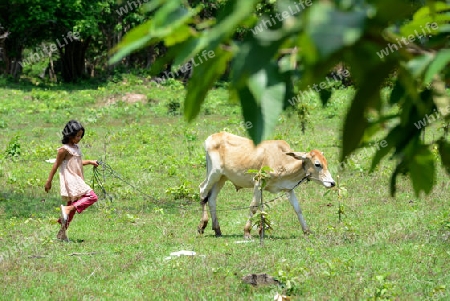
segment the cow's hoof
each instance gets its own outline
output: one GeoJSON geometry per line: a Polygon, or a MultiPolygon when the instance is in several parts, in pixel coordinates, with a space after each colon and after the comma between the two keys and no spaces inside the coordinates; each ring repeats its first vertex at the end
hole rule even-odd
{"type": "Polygon", "coordinates": [[[315,233],[313,232],[309,229],[305,230],[302,232],[306,235],[311,235],[315,233]]]}
{"type": "Polygon", "coordinates": [[[198,234],[202,235],[203,233],[204,235],[204,229],[200,227],[198,227],[198,234]]]}
{"type": "Polygon", "coordinates": [[[252,240],[252,238],[251,234],[244,234],[244,239],[247,240],[252,240]]]}

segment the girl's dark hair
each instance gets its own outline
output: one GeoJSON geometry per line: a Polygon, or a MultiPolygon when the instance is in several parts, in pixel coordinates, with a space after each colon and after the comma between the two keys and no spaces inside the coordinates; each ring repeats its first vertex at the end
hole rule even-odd
{"type": "Polygon", "coordinates": [[[85,130],[81,123],[75,120],[70,120],[66,125],[64,128],[64,130],[62,132],[63,137],[61,142],[63,143],[61,144],[65,144],[69,143],[70,139],[70,138],[75,137],[77,133],[81,130],[83,131],[81,138],[82,137],[83,137],[85,133],[85,130]]]}

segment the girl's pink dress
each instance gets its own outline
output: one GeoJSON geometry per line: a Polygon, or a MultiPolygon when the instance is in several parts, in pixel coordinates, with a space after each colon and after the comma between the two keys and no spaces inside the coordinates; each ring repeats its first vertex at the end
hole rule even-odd
{"type": "MultiPolygon", "coordinates": [[[[59,169],[61,196],[67,201],[67,205],[71,205],[76,208],[76,212],[80,213],[93,204],[99,199],[90,186],[85,183],[84,179],[82,157],[81,149],[76,145],[72,146],[64,144],[61,148],[67,149],[68,153],[61,164],[59,169]]],[[[75,211],[72,211],[69,215],[68,221],[66,223],[67,228],[74,217],[75,211]]],[[[57,221],[61,224],[61,218],[57,221]]]]}
{"type": "Polygon", "coordinates": [[[57,150],[63,148],[67,150],[68,154],[61,164],[59,170],[61,195],[65,200],[70,201],[75,201],[81,197],[85,195],[91,190],[92,190],[90,186],[85,183],[84,179],[82,159],[82,154],[80,148],[76,145],[72,146],[65,144],[57,150]]]}

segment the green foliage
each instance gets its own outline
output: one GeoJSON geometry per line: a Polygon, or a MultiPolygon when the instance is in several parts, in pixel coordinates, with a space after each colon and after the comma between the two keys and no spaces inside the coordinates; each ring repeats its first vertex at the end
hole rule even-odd
{"type": "Polygon", "coordinates": [[[387,300],[395,300],[399,293],[397,288],[394,283],[388,280],[388,277],[384,275],[378,275],[374,277],[374,279],[377,284],[374,290],[369,296],[366,300],[374,300],[378,301],[387,300]]]}
{"type": "Polygon", "coordinates": [[[340,176],[338,175],[334,178],[336,178],[336,186],[331,189],[328,189],[324,194],[324,196],[329,195],[327,194],[333,193],[335,194],[338,200],[338,217],[340,223],[342,220],[342,215],[346,215],[345,210],[345,205],[341,203],[342,199],[347,197],[348,195],[348,191],[345,185],[340,184],[340,176]]]}
{"type": "Polygon", "coordinates": [[[181,199],[185,199],[193,201],[199,201],[200,199],[198,192],[194,191],[191,187],[191,183],[185,181],[184,183],[178,186],[167,188],[164,193],[171,195],[175,200],[181,199]]]}
{"type": "Polygon", "coordinates": [[[272,172],[271,168],[267,166],[263,166],[260,170],[256,170],[252,169],[248,170],[247,173],[255,173],[254,180],[260,183],[259,189],[261,190],[261,194],[266,184],[267,179],[271,177],[270,173],[272,172]]]}
{"type": "Polygon", "coordinates": [[[6,157],[17,159],[21,154],[21,145],[19,141],[19,138],[21,138],[17,135],[10,140],[6,148],[5,153],[6,157]]]}
{"type": "MultiPolygon", "coordinates": [[[[376,167],[382,158],[390,154],[397,159],[397,167],[391,177],[391,193],[395,195],[397,175],[410,174],[416,195],[424,191],[427,195],[433,186],[435,168],[428,150],[435,141],[423,144],[418,140],[424,128],[416,128],[414,124],[431,114],[437,108],[443,119],[450,120],[450,98],[445,90],[445,83],[450,81],[448,42],[446,35],[449,29],[449,12],[450,4],[438,1],[430,1],[424,6],[413,5],[403,1],[393,3],[387,0],[365,3],[354,1],[326,1],[314,2],[304,6],[300,13],[284,17],[271,27],[264,29],[264,13],[287,13],[295,4],[291,1],[279,1],[266,5],[266,1],[229,1],[221,14],[211,24],[195,17],[201,9],[188,7],[182,1],[173,0],[163,3],[154,0],[155,18],[130,32],[116,48],[111,62],[116,62],[131,52],[147,45],[162,41],[169,47],[168,55],[160,61],[175,60],[179,65],[205,51],[214,51],[215,57],[195,67],[192,79],[188,85],[184,110],[186,118],[190,121],[197,116],[208,92],[212,89],[227,65],[231,65],[230,98],[240,101],[244,120],[253,123],[247,132],[256,143],[271,136],[281,112],[288,107],[293,95],[306,90],[318,92],[325,105],[331,94],[323,87],[324,77],[331,68],[343,60],[348,66],[357,84],[356,91],[343,123],[341,162],[357,149],[371,143],[387,119],[393,122],[387,135],[388,147],[380,150],[374,155],[372,167],[376,167]],[[382,103],[381,98],[382,86],[395,71],[397,75],[389,103],[382,103]],[[239,43],[231,38],[242,27],[252,28],[253,35],[249,34],[239,43]],[[392,115],[384,113],[396,105],[400,110],[392,115]],[[173,15],[178,16],[177,23],[157,20],[170,20],[173,15]],[[391,24],[400,24],[398,30],[391,24]],[[368,118],[375,112],[375,118],[368,118]],[[414,49],[414,54],[406,49],[414,49]]],[[[308,116],[303,110],[302,116],[308,116]]]]}
{"type": "Polygon", "coordinates": [[[253,228],[259,229],[260,233],[264,230],[263,229],[269,233],[273,230],[273,223],[268,212],[264,211],[259,211],[254,214],[250,220],[253,228]]]}
{"type": "Polygon", "coordinates": [[[283,269],[279,269],[278,271],[277,280],[281,281],[281,286],[283,290],[287,296],[297,296],[301,294],[301,281],[299,275],[301,272],[296,269],[293,269],[286,264],[285,263],[283,269]]]}

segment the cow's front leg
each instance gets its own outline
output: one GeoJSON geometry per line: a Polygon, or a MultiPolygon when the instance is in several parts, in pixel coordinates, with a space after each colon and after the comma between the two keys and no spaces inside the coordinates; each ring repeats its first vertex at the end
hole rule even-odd
{"type": "Polygon", "coordinates": [[[301,208],[297,198],[293,190],[292,189],[289,193],[289,200],[295,211],[298,217],[298,219],[302,227],[304,234],[310,234],[311,232],[309,229],[303,216],[301,208]]]}
{"type": "Polygon", "coordinates": [[[259,182],[256,182],[254,186],[253,197],[249,210],[249,218],[244,228],[244,238],[249,240],[253,238],[252,237],[250,233],[252,226],[252,224],[251,219],[256,212],[261,201],[261,187],[259,182]]]}

